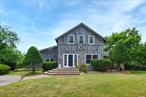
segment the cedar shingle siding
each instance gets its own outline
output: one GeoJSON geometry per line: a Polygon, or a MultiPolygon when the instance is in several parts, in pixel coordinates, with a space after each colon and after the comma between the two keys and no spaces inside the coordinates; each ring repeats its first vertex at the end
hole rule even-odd
{"type": "Polygon", "coordinates": [[[98,58],[101,59],[104,57],[104,49],[103,49],[105,45],[106,40],[100,35],[94,31],[90,28],[85,25],[86,24],[81,23],[80,24],[76,26],[70,30],[66,32],[57,38],[56,37],[57,46],[51,49],[45,49],[40,51],[44,60],[45,60],[49,57],[46,56],[48,56],[54,60],[59,62],[58,63],[59,65],[60,63],[62,67],[64,63],[63,62],[63,57],[64,59],[63,55],[66,54],[77,54],[78,56],[78,64],[86,64],[86,58],[89,58],[85,56],[87,55],[91,55],[92,59],[93,59],[93,55],[98,55],[98,58]],[[89,37],[91,36],[95,37],[93,38],[94,40],[94,45],[92,42],[90,45],[89,41],[89,37]],[[74,39],[74,43],[69,43],[69,36],[73,36],[74,39]],[[84,41],[83,43],[79,43],[79,36],[83,36],[84,37],[84,41]]]}

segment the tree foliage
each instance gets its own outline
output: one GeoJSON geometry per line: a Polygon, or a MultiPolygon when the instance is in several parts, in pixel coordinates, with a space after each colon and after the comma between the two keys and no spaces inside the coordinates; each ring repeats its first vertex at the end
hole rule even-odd
{"type": "Polygon", "coordinates": [[[12,68],[10,69],[13,70],[16,68],[16,64],[20,63],[22,61],[23,57],[23,56],[20,51],[19,51],[15,49],[10,47],[6,47],[5,49],[0,50],[0,59],[1,63],[3,63],[8,65],[12,68]]]}
{"type": "Polygon", "coordinates": [[[10,30],[10,27],[0,25],[0,49],[4,47],[9,46],[15,48],[16,48],[16,45],[19,41],[19,39],[16,33],[10,30]]]}
{"type": "Polygon", "coordinates": [[[140,57],[143,58],[143,56],[144,56],[146,52],[142,52],[145,50],[145,46],[141,44],[141,37],[137,29],[136,31],[136,28],[132,28],[131,30],[130,28],[122,32],[118,33],[114,33],[110,36],[106,37],[107,41],[108,41],[107,46],[105,50],[109,51],[109,54],[112,61],[117,65],[128,63],[130,64],[133,63],[143,63],[145,62],[140,61],[140,57]]]}
{"type": "Polygon", "coordinates": [[[27,53],[23,61],[23,64],[30,65],[32,69],[32,72],[35,73],[36,65],[41,64],[42,63],[42,59],[39,52],[36,47],[33,46],[29,48],[27,53]]]}
{"type": "Polygon", "coordinates": [[[20,51],[19,52],[16,48],[16,45],[19,41],[19,39],[16,33],[10,30],[10,27],[0,25],[0,63],[3,63],[9,65],[11,68],[11,70],[14,70],[16,66],[16,64],[22,60],[23,56],[20,51]]]}

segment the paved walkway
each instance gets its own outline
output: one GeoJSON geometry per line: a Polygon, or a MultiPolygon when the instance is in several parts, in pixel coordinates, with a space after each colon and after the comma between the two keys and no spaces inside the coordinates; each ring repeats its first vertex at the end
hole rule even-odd
{"type": "Polygon", "coordinates": [[[6,85],[10,83],[16,82],[20,80],[21,80],[21,76],[17,76],[7,75],[3,75],[1,76],[0,77],[0,86],[6,85]]]}

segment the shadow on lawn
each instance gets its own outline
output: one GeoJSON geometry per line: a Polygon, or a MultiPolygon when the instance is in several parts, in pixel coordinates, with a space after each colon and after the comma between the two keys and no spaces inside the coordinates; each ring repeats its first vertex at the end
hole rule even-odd
{"type": "Polygon", "coordinates": [[[142,71],[134,70],[130,70],[129,73],[132,74],[146,74],[146,71],[142,71]]]}
{"type": "Polygon", "coordinates": [[[31,70],[29,70],[22,68],[23,69],[18,69],[14,71],[9,71],[11,72],[7,75],[18,75],[23,77],[28,76],[36,75],[43,74],[42,70],[35,70],[37,71],[33,74],[31,70]]]}

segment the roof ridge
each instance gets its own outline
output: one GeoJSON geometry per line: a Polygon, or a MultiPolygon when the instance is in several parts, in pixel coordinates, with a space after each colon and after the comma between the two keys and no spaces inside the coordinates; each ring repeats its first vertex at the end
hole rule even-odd
{"type": "Polygon", "coordinates": [[[80,23],[69,30],[59,36],[55,39],[56,41],[63,36],[76,28],[82,25],[88,29],[89,30],[93,32],[98,36],[104,40],[105,42],[106,40],[103,36],[99,34],[88,26],[82,22],[80,23]]]}

